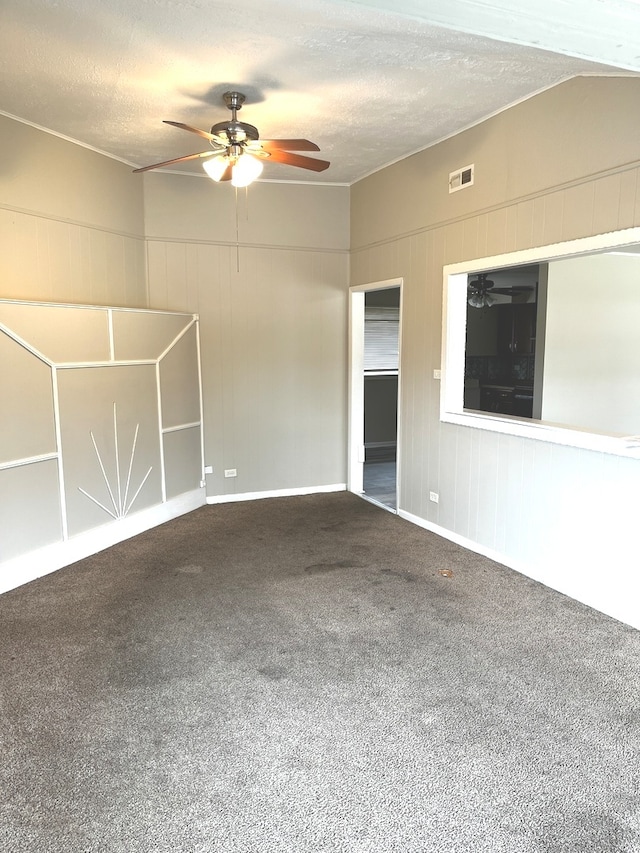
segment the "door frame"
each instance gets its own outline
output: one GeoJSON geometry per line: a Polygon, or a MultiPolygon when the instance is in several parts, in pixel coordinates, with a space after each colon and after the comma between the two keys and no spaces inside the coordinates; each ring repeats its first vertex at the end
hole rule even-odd
{"type": "Polygon", "coordinates": [[[403,277],[396,278],[349,287],[349,373],[348,394],[349,398],[348,415],[348,472],[347,487],[349,491],[359,495],[363,495],[364,435],[364,336],[365,294],[371,291],[395,288],[400,289],[399,310],[399,327],[398,344],[399,350],[396,449],[396,512],[399,512],[401,441],[400,443],[402,338],[403,312],[403,277]]]}

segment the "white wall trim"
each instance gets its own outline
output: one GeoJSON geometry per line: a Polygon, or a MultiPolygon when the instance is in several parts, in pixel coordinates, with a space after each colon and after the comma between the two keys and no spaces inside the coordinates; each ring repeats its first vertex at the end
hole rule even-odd
{"type": "Polygon", "coordinates": [[[162,396],[160,366],[162,362],[158,359],[155,365],[157,405],[158,417],[157,427],[160,452],[161,494],[163,504],[167,499],[166,469],[165,462],[165,448],[164,433],[162,425],[163,420],[162,396]]]}
{"type": "Polygon", "coordinates": [[[199,428],[203,425],[201,421],[196,421],[198,422],[193,422],[167,427],[162,428],[162,433],[166,434],[183,431],[195,428],[199,428]]]}
{"type": "Polygon", "coordinates": [[[120,366],[153,366],[157,363],[155,359],[140,359],[136,360],[111,360],[91,361],[83,362],[79,361],[75,362],[64,362],[56,363],[55,367],[60,370],[68,370],[98,368],[120,366]]]}
{"type": "MultiPolygon", "coordinates": [[[[135,313],[147,315],[151,314],[179,316],[185,319],[190,316],[197,320],[199,315],[188,312],[149,308],[128,307],[114,306],[108,306],[84,303],[56,302],[37,300],[29,300],[0,297],[0,304],[39,306],[49,308],[81,308],[86,310],[102,312],[107,311],[115,313],[135,313]]],[[[6,329],[7,333],[11,335],[16,335],[10,329],[6,329]]]]}
{"type": "Polygon", "coordinates": [[[194,315],[196,319],[195,333],[196,341],[198,377],[199,399],[200,435],[200,446],[201,462],[200,483],[202,487],[206,487],[206,477],[205,470],[206,466],[204,436],[204,401],[202,371],[202,363],[201,344],[199,315],[194,315]]]}
{"type": "Polygon", "coordinates": [[[265,250],[276,252],[312,253],[350,256],[351,252],[350,248],[337,248],[322,246],[308,246],[283,244],[279,245],[231,240],[220,240],[191,238],[187,241],[182,237],[150,235],[146,237],[147,246],[153,243],[175,243],[183,245],[187,242],[191,246],[200,245],[238,248],[265,250]]]}
{"type": "Polygon", "coordinates": [[[23,216],[31,217],[35,219],[60,223],[77,227],[89,231],[103,233],[137,241],[141,243],[145,243],[145,235],[141,234],[120,230],[69,218],[42,211],[18,207],[0,202],[0,210],[5,210],[23,216]]]}
{"type": "Polygon", "coordinates": [[[206,497],[206,503],[210,505],[233,502],[247,501],[267,498],[295,496],[345,491],[347,487],[345,482],[337,484],[318,486],[300,487],[289,489],[271,490],[259,492],[210,496],[206,497]]]}
{"type": "Polygon", "coordinates": [[[60,456],[59,452],[52,452],[30,457],[13,460],[6,462],[0,464],[0,471],[32,464],[37,464],[46,461],[59,460],[60,456]]]}
{"type": "Polygon", "coordinates": [[[115,340],[114,336],[113,313],[113,309],[109,308],[107,311],[108,335],[109,343],[109,361],[114,363],[115,359],[115,340]]]}
{"type": "MultiPolygon", "coordinates": [[[[0,330],[30,353],[36,358],[51,368],[54,363],[51,359],[47,358],[43,353],[38,350],[19,335],[3,323],[0,323],[0,330]]],[[[2,302],[7,302],[10,300],[0,300],[2,302]]]]}
{"type": "Polygon", "coordinates": [[[192,327],[198,323],[199,318],[199,314],[193,314],[190,323],[183,328],[174,338],[171,342],[158,357],[157,361],[162,361],[173,349],[177,344],[187,333],[192,327]]]}
{"type": "Polygon", "coordinates": [[[205,501],[204,489],[198,489],[183,494],[170,500],[69,538],[65,541],[60,541],[0,563],[0,593],[3,593],[92,555],[172,519],[192,511],[204,505],[205,501]]]}
{"type": "Polygon", "coordinates": [[[398,510],[398,515],[405,520],[475,553],[484,556],[541,584],[617,620],[640,630],[640,619],[631,621],[628,612],[610,605],[603,607],[601,599],[591,600],[591,596],[583,594],[580,588],[580,582],[579,577],[575,584],[560,583],[556,584],[550,583],[547,577],[543,580],[536,576],[531,567],[519,561],[511,559],[503,554],[470,539],[413,514],[402,510],[398,510]]]}

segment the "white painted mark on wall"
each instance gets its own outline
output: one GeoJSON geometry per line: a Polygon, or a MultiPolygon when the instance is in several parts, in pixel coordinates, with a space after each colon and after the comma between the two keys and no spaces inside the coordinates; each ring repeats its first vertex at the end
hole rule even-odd
{"type": "Polygon", "coordinates": [[[118,519],[126,517],[152,471],[152,465],[148,470],[130,501],[129,495],[132,471],[135,455],[139,430],[139,422],[136,427],[129,460],[124,493],[122,491],[122,481],[119,454],[119,437],[117,419],[117,405],[114,401],[113,406],[114,436],[114,442],[116,462],[116,474],[115,491],[106,472],[102,456],[96,442],[93,431],[90,431],[90,437],[112,505],[112,509],[106,506],[96,498],[79,486],[79,491],[113,518],[118,519]]]}

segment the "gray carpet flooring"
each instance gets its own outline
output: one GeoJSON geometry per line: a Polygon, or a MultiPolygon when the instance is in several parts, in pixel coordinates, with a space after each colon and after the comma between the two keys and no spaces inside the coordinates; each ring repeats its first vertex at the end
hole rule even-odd
{"type": "Polygon", "coordinates": [[[341,493],[208,506],[0,597],[0,850],[7,853],[339,853],[419,853],[627,853],[640,851],[639,674],[640,633],[425,531],[351,494],[341,493]]]}

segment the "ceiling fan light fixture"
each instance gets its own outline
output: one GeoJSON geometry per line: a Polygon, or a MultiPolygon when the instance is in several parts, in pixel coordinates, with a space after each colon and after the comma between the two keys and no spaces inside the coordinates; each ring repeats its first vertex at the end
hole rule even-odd
{"type": "Polygon", "coordinates": [[[142,172],[192,160],[218,155],[203,165],[208,176],[216,182],[230,180],[237,187],[246,187],[262,173],[263,165],[260,160],[256,160],[250,152],[254,152],[260,157],[268,157],[273,162],[319,172],[323,171],[330,166],[329,162],[297,153],[299,151],[320,151],[316,144],[305,139],[269,139],[260,141],[258,129],[252,125],[237,120],[237,113],[246,97],[240,92],[228,92],[222,97],[232,113],[232,120],[215,123],[209,132],[174,120],[163,120],[167,124],[188,131],[208,140],[214,150],[194,153],[134,169],[133,172],[142,172]]]}
{"type": "Polygon", "coordinates": [[[227,157],[223,155],[219,155],[203,162],[203,168],[210,178],[218,183],[229,166],[229,161],[227,157]]]}
{"type": "Polygon", "coordinates": [[[468,303],[471,307],[478,308],[490,307],[494,304],[495,300],[490,294],[482,292],[472,292],[468,298],[468,303]]]}
{"type": "Polygon", "coordinates": [[[246,187],[261,175],[263,168],[263,163],[253,156],[244,152],[237,160],[233,166],[231,184],[236,187],[246,187]]]}

